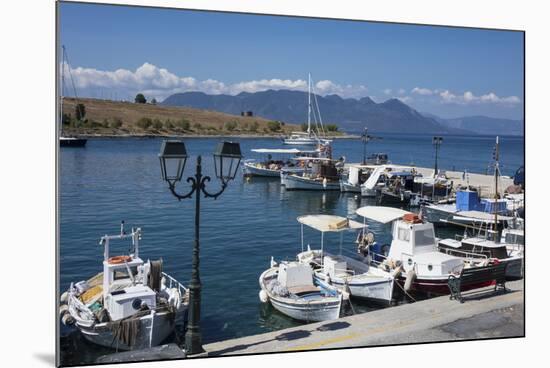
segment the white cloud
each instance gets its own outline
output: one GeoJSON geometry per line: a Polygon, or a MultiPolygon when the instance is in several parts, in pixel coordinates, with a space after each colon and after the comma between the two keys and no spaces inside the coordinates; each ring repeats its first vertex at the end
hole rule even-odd
{"type": "Polygon", "coordinates": [[[392,93],[392,89],[386,88],[388,89],[386,89],[382,92],[387,95],[391,95],[392,93]]]}
{"type": "Polygon", "coordinates": [[[406,93],[405,89],[401,88],[398,90],[398,92],[400,95],[404,95],[406,93]]]}
{"type": "Polygon", "coordinates": [[[490,103],[494,104],[513,105],[520,104],[521,100],[519,97],[515,96],[500,97],[493,92],[488,93],[480,96],[476,96],[473,92],[469,91],[464,92],[462,95],[452,93],[448,90],[439,91],[439,95],[443,103],[451,103],[464,105],[473,104],[483,104],[490,103]]]}
{"type": "Polygon", "coordinates": [[[411,90],[411,93],[422,95],[432,95],[434,92],[432,90],[425,88],[416,87],[411,90]]]}
{"type": "MultiPolygon", "coordinates": [[[[73,68],[65,64],[65,76],[69,75],[69,69],[74,79],[77,90],[87,93],[113,89],[129,97],[138,92],[142,92],[149,98],[163,99],[174,93],[190,91],[199,91],[209,94],[228,94],[235,95],[245,91],[250,93],[272,89],[278,90],[282,89],[307,91],[307,81],[300,79],[295,80],[285,79],[266,79],[247,81],[229,84],[213,79],[209,79],[200,81],[192,77],[180,77],[165,69],[146,62],[134,71],[123,69],[112,71],[107,71],[90,68],[77,67],[73,68]]],[[[343,97],[363,97],[367,95],[367,87],[363,85],[341,85],[328,80],[321,80],[315,84],[314,92],[321,95],[337,94],[343,97]]]]}

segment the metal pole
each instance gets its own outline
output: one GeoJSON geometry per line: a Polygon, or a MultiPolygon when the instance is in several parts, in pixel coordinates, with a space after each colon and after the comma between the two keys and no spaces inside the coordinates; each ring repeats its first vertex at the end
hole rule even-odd
{"type": "Polygon", "coordinates": [[[185,338],[185,346],[187,355],[199,354],[205,351],[202,346],[200,327],[201,284],[200,280],[199,269],[200,260],[199,255],[200,245],[199,241],[200,209],[200,200],[201,194],[200,189],[202,177],[201,156],[197,157],[196,173],[195,177],[197,186],[195,194],[195,237],[192,262],[192,277],[189,286],[189,304],[188,323],[185,338]]]}

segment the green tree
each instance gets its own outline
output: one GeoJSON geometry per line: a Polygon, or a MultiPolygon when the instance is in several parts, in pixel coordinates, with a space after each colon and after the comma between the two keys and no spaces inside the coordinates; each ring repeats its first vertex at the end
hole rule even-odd
{"type": "Polygon", "coordinates": [[[280,122],[276,121],[269,121],[267,124],[268,129],[273,132],[279,131],[281,129],[281,125],[280,122]]]}
{"type": "Polygon", "coordinates": [[[327,131],[332,132],[337,132],[338,130],[338,126],[335,124],[328,124],[324,127],[326,127],[327,131]]]}
{"type": "Polygon", "coordinates": [[[202,129],[202,125],[199,123],[195,123],[193,126],[194,128],[198,130],[202,129]]]}
{"type": "Polygon", "coordinates": [[[156,105],[157,103],[157,101],[154,97],[151,101],[151,104],[156,105]]]}
{"type": "Polygon", "coordinates": [[[303,132],[307,132],[308,124],[306,123],[302,123],[301,125],[301,129],[303,132]]]}
{"type": "Polygon", "coordinates": [[[64,113],[62,117],[62,124],[65,125],[70,125],[71,123],[72,118],[71,114],[68,114],[64,113]]]}
{"type": "Polygon", "coordinates": [[[135,103],[145,104],[147,101],[145,97],[142,93],[138,93],[135,98],[135,103]]]}
{"type": "Polygon", "coordinates": [[[76,120],[81,121],[82,121],[85,119],[86,113],[85,105],[81,103],[80,103],[75,106],[75,114],[76,120]]]}
{"type": "Polygon", "coordinates": [[[232,131],[236,129],[237,125],[238,124],[234,121],[229,121],[224,124],[224,128],[229,131],[232,131]]]}
{"type": "Polygon", "coordinates": [[[141,128],[142,129],[147,130],[153,124],[151,119],[146,117],[141,117],[137,122],[137,126],[141,128]]]}

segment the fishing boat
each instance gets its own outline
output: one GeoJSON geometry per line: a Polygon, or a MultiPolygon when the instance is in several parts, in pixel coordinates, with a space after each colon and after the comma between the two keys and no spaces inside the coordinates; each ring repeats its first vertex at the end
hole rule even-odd
{"type": "MultiPolygon", "coordinates": [[[[489,259],[497,259],[501,263],[506,263],[506,277],[512,279],[518,279],[523,277],[523,262],[524,244],[510,244],[502,242],[502,238],[499,234],[499,209],[494,205],[493,210],[494,221],[485,223],[478,228],[476,236],[466,236],[459,239],[442,239],[438,244],[440,251],[450,254],[456,255],[472,262],[476,261],[485,262],[489,259]]],[[[495,198],[493,203],[498,203],[499,152],[499,138],[497,135],[495,149],[495,171],[495,198]]],[[[513,238],[513,235],[517,235],[519,231],[515,233],[508,230],[507,234],[509,238],[513,238]]]]}
{"type": "MultiPolygon", "coordinates": [[[[71,136],[64,134],[63,123],[63,102],[65,86],[64,73],[65,65],[69,65],[67,56],[65,46],[62,46],[62,60],[60,76],[61,76],[61,93],[59,101],[59,125],[60,129],[59,140],[60,147],[86,147],[87,139],[79,137],[71,136]]],[[[74,82],[72,78],[72,74],[70,68],[68,68],[74,91],[74,95],[78,105],[78,99],[76,93],[76,89],[74,86],[74,82]]]]}
{"type": "Polygon", "coordinates": [[[348,292],[354,297],[390,304],[392,300],[394,281],[393,275],[385,270],[370,266],[369,262],[348,256],[342,254],[343,233],[347,231],[356,231],[364,228],[363,224],[340,216],[328,215],[305,215],[297,218],[302,228],[300,233],[304,233],[304,225],[321,233],[321,240],[320,249],[312,250],[308,243],[307,250],[304,250],[304,239],[302,235],[302,251],[297,257],[299,262],[308,265],[313,269],[315,280],[332,285],[343,291],[348,292]],[[335,255],[325,251],[325,236],[329,233],[340,233],[340,253],[335,255]]]}
{"type": "Polygon", "coordinates": [[[120,350],[130,350],[148,348],[161,344],[174,330],[177,321],[184,320],[188,304],[188,290],[173,277],[162,271],[163,261],[144,261],[139,257],[139,247],[142,233],[140,228],[132,228],[131,233],[126,233],[122,223],[120,235],[104,235],[99,242],[104,247],[103,272],[85,281],[73,282],[68,289],[61,297],[60,316],[63,323],[67,325],[75,325],[85,339],[95,344],[120,350]],[[111,240],[131,240],[130,254],[124,255],[110,256],[111,240]]]}
{"type": "Polygon", "coordinates": [[[281,184],[288,190],[305,190],[328,191],[340,191],[339,172],[343,165],[342,161],[321,157],[317,158],[305,157],[300,157],[295,160],[303,162],[304,171],[300,173],[281,171],[281,184]]]}
{"type": "Polygon", "coordinates": [[[284,261],[276,264],[272,258],[270,268],[262,273],[259,280],[261,290],[259,295],[262,302],[270,302],[273,307],[280,312],[296,320],[310,322],[333,320],[340,317],[343,295],[334,287],[314,279],[312,269],[308,265],[295,261],[284,261]]]}
{"type": "Polygon", "coordinates": [[[375,165],[361,165],[353,164],[348,167],[347,174],[342,174],[340,177],[340,188],[341,192],[361,193],[361,185],[366,182],[377,166],[375,165]]]}
{"type": "Polygon", "coordinates": [[[311,74],[308,74],[308,111],[307,130],[304,132],[293,132],[288,136],[282,138],[283,144],[288,145],[293,145],[306,146],[331,143],[331,140],[324,138],[320,138],[319,135],[324,132],[324,130],[316,95],[314,93],[312,98],[312,92],[311,84],[312,86],[311,74]],[[315,121],[315,125],[317,133],[312,129],[311,125],[312,121],[311,122],[312,114],[315,121]],[[312,103],[315,103],[316,110],[314,110],[312,103]]]}
{"type": "Polygon", "coordinates": [[[392,172],[404,172],[408,173],[412,172],[413,168],[409,167],[402,166],[389,164],[384,164],[380,165],[375,165],[375,167],[365,182],[361,184],[360,188],[362,197],[374,197],[378,196],[382,189],[387,186],[388,178],[392,172]]]}
{"type": "Polygon", "coordinates": [[[248,176],[275,177],[279,178],[281,170],[285,169],[286,171],[299,172],[304,170],[301,168],[291,161],[289,158],[273,159],[273,155],[282,155],[286,156],[290,155],[294,156],[300,154],[301,151],[297,149],[251,149],[252,152],[268,155],[265,160],[250,159],[243,161],[243,175],[248,176]]]}
{"type": "Polygon", "coordinates": [[[298,157],[322,157],[324,153],[320,148],[313,150],[300,150],[295,148],[287,149],[262,149],[251,149],[252,152],[266,155],[266,158],[261,160],[255,159],[248,159],[243,162],[243,176],[275,177],[279,178],[282,171],[294,173],[300,173],[304,171],[303,162],[297,161],[293,158],[298,157]],[[274,156],[279,156],[279,159],[272,157],[274,156]]]}
{"type": "MultiPolygon", "coordinates": [[[[450,275],[458,276],[464,267],[474,267],[475,265],[465,263],[463,258],[440,252],[437,246],[433,224],[424,221],[415,214],[400,209],[376,206],[368,206],[357,209],[356,213],[364,218],[385,224],[392,223],[392,240],[387,257],[377,256],[383,258],[382,262],[373,262],[394,275],[401,288],[406,292],[413,291],[423,293],[439,295],[448,295],[449,291],[447,282],[450,275]]],[[[472,289],[487,286],[487,282],[468,286],[472,289]]]]}

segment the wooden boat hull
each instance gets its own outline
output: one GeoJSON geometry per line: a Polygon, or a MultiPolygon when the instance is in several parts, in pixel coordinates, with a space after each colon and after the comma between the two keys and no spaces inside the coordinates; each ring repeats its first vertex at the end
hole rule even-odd
{"type": "Polygon", "coordinates": [[[322,181],[305,178],[295,175],[290,175],[282,172],[281,177],[281,184],[284,185],[287,190],[306,190],[329,191],[340,191],[340,186],[339,182],[328,182],[324,186],[322,181]]]}
{"type": "Polygon", "coordinates": [[[341,192],[360,193],[361,193],[361,186],[359,185],[354,185],[341,180],[340,183],[340,188],[341,192]]]}
{"type": "MultiPolygon", "coordinates": [[[[446,276],[445,278],[431,279],[426,279],[418,278],[413,281],[411,285],[411,291],[420,293],[424,294],[441,295],[449,295],[450,291],[448,287],[448,279],[446,276]]],[[[494,281],[493,281],[470,285],[461,289],[462,291],[466,291],[489,286],[494,285],[494,281]]],[[[401,288],[404,289],[406,278],[401,276],[395,281],[398,282],[401,288]]]]}
{"type": "Polygon", "coordinates": [[[305,169],[296,167],[297,168],[286,168],[286,167],[281,170],[273,170],[261,167],[256,166],[255,163],[245,162],[243,165],[243,175],[245,176],[268,177],[272,177],[279,178],[283,170],[287,172],[296,173],[301,173],[305,169]]]}
{"type": "MultiPolygon", "coordinates": [[[[381,277],[377,278],[373,277],[369,280],[349,278],[347,282],[350,292],[353,297],[369,300],[381,303],[388,304],[392,301],[394,280],[392,279],[381,277]]],[[[345,280],[337,277],[331,279],[331,285],[336,287],[341,290],[344,288],[345,280]]],[[[315,273],[315,278],[326,283],[326,277],[320,273],[315,273]]]]}
{"type": "Polygon", "coordinates": [[[340,316],[342,300],[341,295],[334,297],[327,297],[322,300],[316,300],[308,301],[301,299],[295,299],[288,297],[282,297],[274,294],[268,290],[267,282],[277,277],[277,268],[270,268],[262,273],[259,280],[261,289],[267,294],[269,301],[274,308],[287,316],[300,321],[311,322],[317,322],[338,319],[340,316]]]}
{"type": "Polygon", "coordinates": [[[173,314],[169,312],[162,312],[140,318],[139,334],[136,337],[136,341],[133,346],[129,346],[119,341],[114,335],[108,323],[102,323],[91,326],[82,325],[77,322],[76,326],[82,334],[85,339],[92,343],[109,348],[120,350],[135,350],[148,348],[159,345],[173,332],[175,325],[175,320],[173,314]]]}

